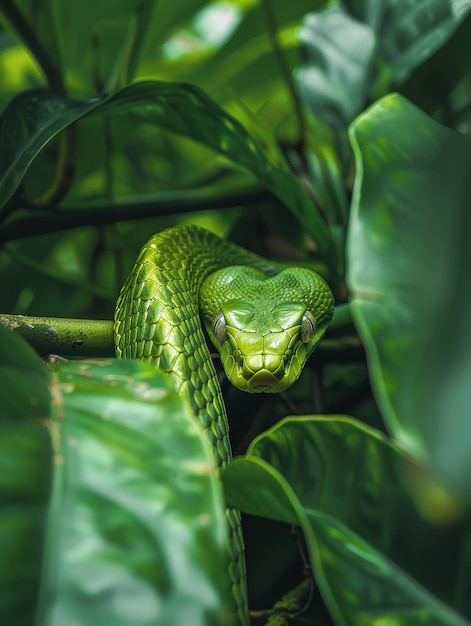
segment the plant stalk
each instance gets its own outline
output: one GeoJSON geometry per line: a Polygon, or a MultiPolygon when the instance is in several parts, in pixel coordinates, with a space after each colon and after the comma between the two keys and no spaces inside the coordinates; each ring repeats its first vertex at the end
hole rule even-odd
{"type": "Polygon", "coordinates": [[[53,354],[68,357],[105,357],[114,356],[113,322],[108,320],[72,319],[68,318],[38,317],[22,315],[0,314],[0,323],[25,339],[40,355],[53,354]]]}
{"type": "MultiPolygon", "coordinates": [[[[113,322],[109,320],[78,319],[7,314],[0,314],[0,323],[23,338],[41,355],[53,354],[64,357],[75,358],[86,358],[111,357],[115,356],[113,328],[113,322]]],[[[360,342],[357,338],[347,338],[345,339],[326,339],[322,341],[318,349],[320,359],[324,362],[349,362],[364,361],[363,349],[360,342]]]]}

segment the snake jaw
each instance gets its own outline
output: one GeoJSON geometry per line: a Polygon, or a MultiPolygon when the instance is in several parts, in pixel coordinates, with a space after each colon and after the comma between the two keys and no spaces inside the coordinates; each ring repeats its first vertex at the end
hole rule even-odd
{"type": "Polygon", "coordinates": [[[279,389],[279,379],[270,372],[266,370],[260,370],[255,373],[247,382],[247,391],[256,393],[261,392],[267,393],[272,392],[277,392],[279,389]]]}
{"type": "Polygon", "coordinates": [[[330,317],[317,325],[315,334],[307,344],[302,341],[300,324],[284,330],[281,338],[280,333],[267,333],[262,336],[227,325],[227,339],[221,344],[217,344],[217,339],[213,338],[220,354],[222,363],[226,374],[231,383],[239,389],[249,393],[276,393],[286,390],[296,382],[302,371],[307,359],[317,346],[327,330],[330,317]]]}
{"type": "Polygon", "coordinates": [[[279,347],[279,340],[276,333],[271,333],[264,337],[257,337],[255,333],[250,333],[251,342],[243,342],[243,332],[234,332],[234,328],[228,327],[228,339],[218,347],[226,375],[232,384],[241,390],[250,393],[277,393],[290,387],[299,376],[307,356],[306,347],[299,339],[299,329],[295,329],[291,338],[288,349],[276,353],[274,348],[279,347]],[[252,352],[255,345],[258,345],[256,352],[252,352]],[[241,346],[245,346],[245,352],[242,351],[241,346]]]}

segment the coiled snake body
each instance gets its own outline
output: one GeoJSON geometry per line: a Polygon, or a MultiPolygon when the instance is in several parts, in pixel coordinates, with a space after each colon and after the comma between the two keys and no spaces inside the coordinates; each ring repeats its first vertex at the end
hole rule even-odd
{"type": "MultiPolygon", "coordinates": [[[[173,376],[178,392],[187,397],[213,448],[218,466],[223,466],[231,457],[226,414],[220,388],[203,329],[203,324],[219,353],[228,378],[239,388],[251,392],[277,392],[287,388],[298,378],[305,361],[325,333],[333,312],[333,299],[329,288],[320,276],[304,268],[286,268],[255,255],[197,226],[185,225],[166,230],[152,237],[143,248],[120,294],[115,311],[115,336],[117,357],[137,358],[152,362],[173,376]]],[[[248,624],[248,616],[245,583],[245,565],[239,511],[227,509],[230,561],[228,568],[228,580],[240,624],[248,624]]]]}

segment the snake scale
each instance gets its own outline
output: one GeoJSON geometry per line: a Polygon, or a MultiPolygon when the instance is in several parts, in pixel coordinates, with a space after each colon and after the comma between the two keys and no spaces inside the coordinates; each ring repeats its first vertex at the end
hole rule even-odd
{"type": "MultiPolygon", "coordinates": [[[[250,392],[278,392],[288,387],[298,378],[306,359],[324,335],[332,316],[334,303],[330,289],[321,277],[306,268],[285,268],[233,244],[198,226],[182,225],[157,233],[146,243],[121,291],[115,310],[115,341],[117,357],[140,359],[154,363],[173,377],[177,391],[188,400],[213,449],[218,466],[224,466],[231,458],[226,412],[216,371],[213,364],[204,329],[219,353],[228,378],[240,389],[250,392]]],[[[228,582],[238,623],[245,625],[249,623],[245,577],[244,546],[238,510],[227,508],[229,544],[228,582]]]]}

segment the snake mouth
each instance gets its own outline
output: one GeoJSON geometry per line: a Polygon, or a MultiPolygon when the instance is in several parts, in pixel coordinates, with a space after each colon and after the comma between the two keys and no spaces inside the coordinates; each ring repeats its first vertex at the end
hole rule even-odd
{"type": "Polygon", "coordinates": [[[262,370],[255,373],[247,382],[248,391],[254,393],[267,393],[274,392],[278,391],[279,387],[279,380],[270,372],[266,370],[262,370]]]}

